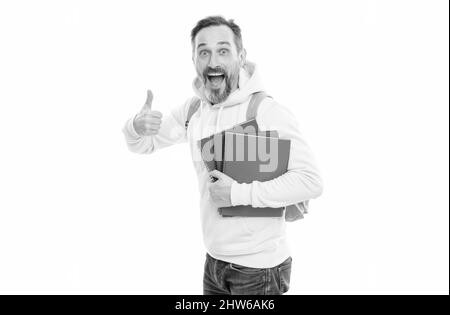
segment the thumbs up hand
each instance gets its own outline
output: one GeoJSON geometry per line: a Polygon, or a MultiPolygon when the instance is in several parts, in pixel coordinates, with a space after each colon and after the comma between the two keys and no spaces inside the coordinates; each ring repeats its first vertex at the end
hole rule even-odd
{"type": "Polygon", "coordinates": [[[161,126],[162,118],[162,114],[160,111],[152,110],[152,106],[153,96],[151,90],[147,90],[147,99],[143,107],[139,113],[138,113],[134,119],[133,124],[135,131],[141,136],[146,136],[155,135],[158,133],[161,126]]]}

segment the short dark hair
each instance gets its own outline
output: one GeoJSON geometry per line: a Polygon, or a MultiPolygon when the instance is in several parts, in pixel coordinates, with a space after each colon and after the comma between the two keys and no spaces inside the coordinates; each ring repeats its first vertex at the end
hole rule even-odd
{"type": "Polygon", "coordinates": [[[224,25],[230,28],[234,35],[234,39],[238,52],[242,51],[243,48],[241,31],[240,27],[236,24],[235,24],[233,19],[226,20],[223,16],[209,16],[197,22],[196,26],[192,29],[191,34],[191,42],[193,46],[194,44],[195,38],[199,31],[205,28],[212,26],[217,26],[224,25]]]}

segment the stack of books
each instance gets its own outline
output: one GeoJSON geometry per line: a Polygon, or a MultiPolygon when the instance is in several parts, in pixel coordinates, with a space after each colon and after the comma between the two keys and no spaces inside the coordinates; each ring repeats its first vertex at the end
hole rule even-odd
{"type": "MultiPolygon", "coordinates": [[[[287,172],[290,150],[290,139],[280,139],[276,130],[260,131],[257,124],[256,119],[251,119],[229,129],[200,140],[198,144],[202,157],[204,163],[208,171],[217,170],[221,171],[235,180],[239,183],[250,183],[254,181],[264,182],[278,177],[287,172]]],[[[283,216],[284,207],[277,208],[244,206],[223,207],[219,208],[219,213],[225,217],[243,216],[244,217],[279,217],[283,216]]]]}

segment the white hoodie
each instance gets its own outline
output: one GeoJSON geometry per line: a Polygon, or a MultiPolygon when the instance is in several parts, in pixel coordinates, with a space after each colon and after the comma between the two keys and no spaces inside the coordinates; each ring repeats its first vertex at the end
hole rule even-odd
{"type": "MultiPolygon", "coordinates": [[[[200,193],[200,208],[204,243],[209,254],[216,259],[254,268],[271,268],[281,263],[290,256],[286,238],[284,218],[223,217],[218,213],[218,208],[210,199],[208,187],[209,177],[208,172],[201,160],[197,141],[201,139],[245,121],[248,104],[252,93],[264,91],[254,64],[248,62],[240,71],[238,88],[224,102],[212,105],[205,98],[203,85],[197,77],[193,83],[194,92],[202,99],[200,107],[191,119],[186,133],[184,126],[192,97],[181,106],[171,111],[169,115],[163,117],[159,133],[154,136],[139,136],[133,128],[133,117],[128,120],[123,129],[128,147],[132,152],[149,154],[173,144],[189,142],[193,164],[198,176],[198,185],[200,193]]],[[[298,129],[298,124],[292,112],[287,108],[277,103],[272,98],[267,98],[260,104],[256,118],[260,130],[277,130],[280,138],[291,139],[291,149],[287,173],[273,180],[265,182],[254,181],[250,184],[241,184],[233,182],[231,190],[231,205],[251,205],[255,207],[281,207],[316,198],[322,194],[322,180],[311,151],[298,129]]]]}

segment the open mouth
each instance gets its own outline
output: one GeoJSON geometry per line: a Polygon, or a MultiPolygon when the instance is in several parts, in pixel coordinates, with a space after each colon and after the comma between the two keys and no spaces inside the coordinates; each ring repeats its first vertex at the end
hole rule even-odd
{"type": "Polygon", "coordinates": [[[225,74],[223,73],[208,73],[207,76],[208,80],[213,87],[217,87],[220,86],[225,78],[225,74]]]}

